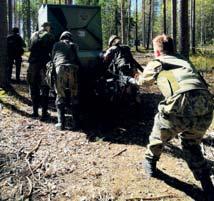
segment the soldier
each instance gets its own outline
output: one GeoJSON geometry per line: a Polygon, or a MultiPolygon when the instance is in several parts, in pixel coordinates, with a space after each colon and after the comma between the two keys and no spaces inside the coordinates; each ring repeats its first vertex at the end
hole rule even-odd
{"type": "Polygon", "coordinates": [[[25,43],[21,36],[19,34],[19,28],[15,27],[12,30],[12,34],[7,37],[7,47],[8,57],[8,61],[9,73],[8,71],[9,80],[11,80],[13,65],[15,61],[16,69],[16,81],[19,82],[20,82],[20,75],[22,58],[21,56],[23,55],[24,51],[24,49],[22,48],[26,47],[25,43]]]}
{"type": "Polygon", "coordinates": [[[104,62],[111,68],[116,68],[111,70],[115,72],[113,73],[119,74],[119,70],[123,75],[127,76],[131,76],[134,77],[137,72],[137,69],[143,72],[143,68],[139,65],[133,57],[132,55],[129,47],[124,45],[121,45],[121,41],[119,37],[115,35],[112,35],[109,39],[108,46],[109,44],[109,48],[104,55],[104,62]]]}
{"type": "Polygon", "coordinates": [[[203,189],[207,196],[209,201],[213,200],[214,188],[210,176],[210,171],[201,151],[200,143],[212,121],[213,115],[213,100],[205,82],[195,69],[191,63],[180,56],[175,54],[172,38],[163,34],[156,37],[153,41],[155,60],[149,62],[142,75],[139,79],[139,84],[156,82],[165,99],[159,103],[158,112],[155,117],[153,129],[150,136],[144,161],[143,163],[145,171],[148,176],[154,176],[158,175],[156,164],[160,157],[165,143],[177,135],[180,137],[185,159],[189,167],[193,173],[196,180],[200,181],[203,189]]]}
{"type": "Polygon", "coordinates": [[[66,92],[67,87],[70,94],[72,104],[73,124],[73,128],[76,129],[79,127],[79,110],[78,95],[77,72],[80,65],[79,59],[77,53],[77,47],[75,43],[73,43],[73,38],[71,32],[66,31],[61,34],[59,42],[55,43],[52,52],[52,58],[56,69],[56,73],[55,90],[57,95],[56,100],[56,104],[58,120],[58,123],[55,125],[58,130],[65,130],[65,112],[66,92]]]}
{"type": "Polygon", "coordinates": [[[50,23],[46,22],[42,25],[42,29],[34,33],[33,34],[31,38],[30,51],[29,62],[29,66],[27,74],[27,78],[29,85],[32,102],[33,108],[33,112],[32,116],[34,117],[38,117],[38,109],[41,102],[42,110],[42,115],[41,120],[47,120],[48,114],[47,109],[48,111],[48,102],[49,88],[45,81],[45,76],[46,64],[50,59],[50,55],[54,42],[54,36],[50,33],[51,27],[50,23]],[[41,92],[41,98],[40,95],[40,90],[41,92]]]}
{"type": "Polygon", "coordinates": [[[121,41],[119,37],[115,35],[112,35],[109,39],[108,43],[109,47],[103,56],[104,58],[104,63],[107,67],[107,76],[105,77],[111,77],[112,76],[116,82],[114,85],[116,89],[115,96],[116,96],[116,100],[120,100],[119,103],[127,103],[131,105],[135,105],[135,103],[139,102],[138,96],[138,86],[136,85],[134,77],[138,76],[138,70],[142,72],[143,72],[143,68],[137,62],[133,57],[129,47],[125,45],[121,45],[121,41]]]}

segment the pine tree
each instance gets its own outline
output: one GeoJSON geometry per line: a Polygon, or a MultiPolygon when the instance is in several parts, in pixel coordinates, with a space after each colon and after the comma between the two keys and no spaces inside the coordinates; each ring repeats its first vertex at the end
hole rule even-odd
{"type": "Polygon", "coordinates": [[[0,25],[1,29],[0,34],[0,86],[3,87],[7,87],[9,83],[8,84],[7,68],[6,64],[7,56],[7,51],[5,51],[7,48],[6,40],[7,34],[7,2],[6,0],[2,0],[0,6],[0,25]]]}
{"type": "Polygon", "coordinates": [[[178,32],[179,40],[179,50],[180,54],[187,58],[188,60],[189,56],[189,34],[188,17],[188,1],[184,0],[179,0],[179,21],[178,28],[179,26],[178,32]]]}

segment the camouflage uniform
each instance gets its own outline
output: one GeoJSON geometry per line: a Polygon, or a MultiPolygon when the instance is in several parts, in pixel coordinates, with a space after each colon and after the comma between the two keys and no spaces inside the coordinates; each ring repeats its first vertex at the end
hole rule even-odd
{"type": "Polygon", "coordinates": [[[49,88],[45,80],[46,63],[50,60],[50,54],[53,46],[54,40],[54,36],[50,33],[44,30],[39,30],[41,31],[36,32],[32,35],[31,40],[30,50],[31,52],[29,58],[29,67],[27,73],[27,80],[29,85],[33,106],[33,113],[36,117],[38,114],[38,109],[40,102],[41,102],[42,110],[42,116],[46,116],[47,114],[48,100],[49,88]],[[40,99],[40,91],[41,93],[41,100],[40,99]]]}
{"type": "Polygon", "coordinates": [[[201,150],[200,143],[206,131],[210,125],[213,117],[213,101],[211,95],[207,89],[204,82],[191,64],[177,56],[162,56],[155,60],[150,62],[144,70],[140,82],[145,83],[150,83],[156,81],[160,90],[165,97],[164,101],[161,101],[158,107],[158,112],[155,117],[153,129],[149,139],[149,143],[147,147],[146,156],[147,159],[155,161],[159,160],[161,154],[163,149],[163,145],[177,135],[180,137],[182,146],[186,160],[196,179],[200,180],[204,173],[208,172],[207,163],[202,154],[201,150]]]}
{"type": "MultiPolygon", "coordinates": [[[[21,36],[17,33],[13,33],[7,37],[7,47],[8,57],[8,61],[9,73],[8,71],[9,80],[11,79],[13,66],[15,60],[16,70],[16,80],[19,81],[20,79],[20,75],[21,67],[22,57],[21,57],[24,52],[23,47],[25,47],[26,46],[21,36]]],[[[18,27],[17,30],[18,32],[18,27]]]]}
{"type": "Polygon", "coordinates": [[[57,96],[56,100],[56,104],[60,104],[65,103],[65,102],[66,95],[64,90],[69,89],[71,94],[69,95],[72,97],[76,97],[78,89],[77,78],[78,62],[77,55],[76,51],[77,51],[76,45],[73,43],[68,43],[60,41],[61,42],[58,42],[54,45],[52,53],[54,64],[56,68],[56,76],[55,89],[57,96]]]}
{"type": "Polygon", "coordinates": [[[111,71],[117,74],[119,74],[119,71],[123,73],[123,75],[128,76],[134,76],[138,68],[141,71],[143,71],[142,67],[139,65],[133,57],[131,53],[130,49],[128,46],[120,45],[113,45],[108,49],[104,55],[104,58],[106,58],[106,64],[111,67],[110,68],[111,71]],[[113,69],[114,68],[116,69],[113,69]]]}
{"type": "Polygon", "coordinates": [[[56,68],[56,73],[55,90],[57,95],[56,100],[56,104],[58,115],[58,124],[56,124],[56,127],[62,130],[64,127],[65,122],[64,117],[64,109],[67,96],[66,90],[69,91],[69,98],[71,98],[72,106],[72,111],[74,120],[75,122],[78,118],[79,114],[78,113],[78,85],[77,80],[78,82],[77,74],[80,62],[79,61],[77,54],[77,46],[70,40],[65,40],[68,38],[72,35],[68,32],[63,32],[62,36],[60,37],[64,37],[64,39],[60,39],[60,41],[54,44],[53,50],[52,52],[52,56],[55,68],[56,68]]]}

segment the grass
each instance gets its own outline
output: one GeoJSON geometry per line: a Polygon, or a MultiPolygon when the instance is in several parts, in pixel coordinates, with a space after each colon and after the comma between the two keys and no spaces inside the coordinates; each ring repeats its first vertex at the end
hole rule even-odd
{"type": "Polygon", "coordinates": [[[4,99],[7,95],[5,91],[1,88],[0,89],[0,101],[3,97],[4,99]]]}
{"type": "Polygon", "coordinates": [[[204,71],[209,71],[213,69],[214,69],[214,53],[211,57],[211,55],[207,55],[198,53],[199,54],[191,55],[190,58],[191,61],[197,69],[204,71]]]}

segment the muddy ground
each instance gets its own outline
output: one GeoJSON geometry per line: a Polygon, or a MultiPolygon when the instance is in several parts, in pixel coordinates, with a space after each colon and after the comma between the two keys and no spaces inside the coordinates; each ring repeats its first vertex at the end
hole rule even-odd
{"type": "MultiPolygon", "coordinates": [[[[9,92],[0,91],[0,201],[20,201],[24,200],[41,201],[105,201],[116,200],[120,201],[153,200],[187,201],[191,200],[204,201],[204,195],[201,189],[199,182],[195,181],[183,158],[179,140],[177,138],[173,140],[167,145],[161,158],[157,166],[161,172],[158,178],[147,178],[142,167],[142,162],[149,134],[151,130],[158,102],[162,98],[158,92],[156,86],[141,88],[141,96],[142,104],[135,112],[125,113],[119,116],[115,124],[111,125],[101,123],[99,117],[93,121],[91,126],[88,125],[77,131],[68,130],[64,131],[57,131],[54,126],[56,122],[56,112],[53,106],[53,101],[50,107],[51,120],[48,122],[42,122],[38,119],[32,119],[30,115],[32,111],[30,98],[25,80],[26,76],[25,70],[23,70],[21,84],[13,83],[13,90],[9,92]]],[[[203,139],[202,149],[212,168],[214,165],[214,122],[203,139]]],[[[212,72],[204,75],[214,91],[214,77],[212,72]]],[[[145,64],[145,58],[142,59],[140,55],[135,56],[141,64],[145,64]]],[[[66,115],[69,121],[70,116],[66,115]]],[[[90,117],[87,121],[91,122],[90,117]]]]}

